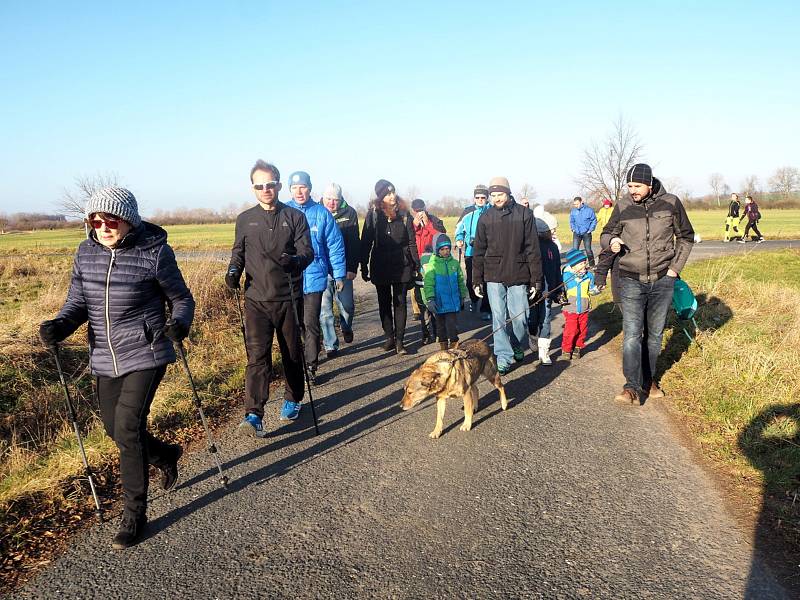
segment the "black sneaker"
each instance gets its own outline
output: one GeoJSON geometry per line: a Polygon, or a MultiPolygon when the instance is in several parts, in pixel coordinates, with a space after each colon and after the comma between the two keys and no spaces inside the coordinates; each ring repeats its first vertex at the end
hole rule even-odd
{"type": "Polygon", "coordinates": [[[344,331],[343,334],[343,338],[346,343],[352,343],[354,338],[353,332],[351,331],[344,331]]]}
{"type": "Polygon", "coordinates": [[[309,365],[308,372],[309,380],[311,384],[315,384],[316,382],[316,377],[317,365],[311,364],[313,365],[309,365]]]}
{"type": "Polygon", "coordinates": [[[389,351],[395,349],[396,345],[396,341],[394,337],[387,337],[387,338],[383,345],[382,344],[382,349],[389,351]]]}
{"type": "Polygon", "coordinates": [[[173,451],[174,459],[164,466],[159,469],[162,471],[161,484],[162,488],[166,491],[172,490],[176,485],[178,478],[178,461],[183,454],[183,450],[181,446],[176,444],[170,446],[173,451]]]}
{"type": "Polygon", "coordinates": [[[147,524],[147,520],[145,514],[135,515],[124,512],[119,530],[112,542],[112,548],[118,550],[126,549],[138,543],[143,537],[147,524]]]}
{"type": "Polygon", "coordinates": [[[331,350],[326,350],[326,355],[327,359],[331,359],[336,357],[337,355],[338,357],[339,350],[337,349],[329,349],[331,350]]]}
{"type": "Polygon", "coordinates": [[[395,347],[397,355],[406,355],[407,353],[402,340],[398,340],[395,347]]]}

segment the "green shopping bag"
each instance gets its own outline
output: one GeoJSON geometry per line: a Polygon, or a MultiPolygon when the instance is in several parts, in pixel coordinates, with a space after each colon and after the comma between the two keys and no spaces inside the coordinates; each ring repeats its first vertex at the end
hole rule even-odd
{"type": "MultiPolygon", "coordinates": [[[[697,300],[688,284],[683,280],[679,278],[675,281],[672,304],[678,318],[682,321],[691,321],[694,325],[697,332],[697,324],[694,317],[698,307],[697,300]]],[[[691,342],[693,338],[688,332],[684,324],[683,330],[691,342]]]]}

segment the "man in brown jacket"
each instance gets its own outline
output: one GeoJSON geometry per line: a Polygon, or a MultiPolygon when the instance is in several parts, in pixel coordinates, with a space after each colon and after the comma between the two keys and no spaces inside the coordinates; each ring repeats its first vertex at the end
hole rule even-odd
{"type": "Polygon", "coordinates": [[[675,195],[667,193],[660,181],[653,177],[651,167],[645,164],[636,164],[627,172],[628,193],[618,202],[601,234],[601,246],[618,253],[624,245],[626,251],[619,259],[620,291],[623,320],[623,371],[626,381],[622,391],[614,400],[639,404],[642,395],[647,391],[650,398],[664,397],[655,380],[643,381],[643,371],[652,378],[661,346],[664,326],[673,294],[674,282],[685,265],[692,248],[694,231],[682,204],[675,195]],[[642,344],[646,344],[647,365],[642,364],[642,344]]]}

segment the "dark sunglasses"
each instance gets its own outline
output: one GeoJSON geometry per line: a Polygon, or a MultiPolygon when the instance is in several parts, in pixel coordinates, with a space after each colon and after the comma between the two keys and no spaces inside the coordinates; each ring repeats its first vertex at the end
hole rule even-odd
{"type": "Polygon", "coordinates": [[[487,199],[487,197],[482,195],[479,195],[475,196],[476,201],[478,199],[488,200],[487,199]]]}
{"type": "Polygon", "coordinates": [[[253,188],[258,191],[275,189],[277,187],[278,183],[273,181],[274,182],[269,182],[262,184],[253,184],[253,188]]]}
{"type": "Polygon", "coordinates": [[[117,219],[106,219],[96,218],[85,221],[89,224],[95,229],[100,229],[104,224],[110,229],[114,230],[118,229],[121,220],[117,219]]]}

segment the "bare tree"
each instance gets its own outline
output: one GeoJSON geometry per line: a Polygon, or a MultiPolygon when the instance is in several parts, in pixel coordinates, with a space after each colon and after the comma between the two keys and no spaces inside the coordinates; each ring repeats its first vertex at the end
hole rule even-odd
{"type": "Polygon", "coordinates": [[[800,188],[800,171],[794,167],[785,166],[777,169],[773,176],[769,179],[769,183],[771,191],[781,193],[787,199],[796,191],[800,188]]]}
{"type": "Polygon", "coordinates": [[[678,177],[671,177],[664,182],[668,192],[678,196],[684,203],[691,199],[692,190],[678,177]]]}
{"type": "Polygon", "coordinates": [[[643,147],[638,139],[638,135],[633,126],[620,115],[613,125],[613,130],[603,142],[597,143],[593,142],[591,147],[584,151],[584,157],[581,172],[576,181],[586,192],[589,196],[610,198],[616,203],[622,195],[624,188],[627,171],[635,164],[641,155],[643,147]]]}
{"type": "Polygon", "coordinates": [[[529,200],[535,199],[538,195],[538,193],[532,185],[526,182],[522,186],[520,189],[520,199],[526,198],[529,200]]]}
{"type": "Polygon", "coordinates": [[[727,187],[724,181],[723,175],[719,173],[712,173],[709,179],[709,184],[716,198],[718,206],[721,206],[721,193],[724,192],[724,188],[727,187]]]}
{"type": "Polygon", "coordinates": [[[0,234],[4,234],[9,221],[8,217],[4,214],[0,214],[0,234]]]}
{"type": "Polygon", "coordinates": [[[746,195],[754,195],[760,191],[760,186],[758,178],[755,174],[747,177],[742,181],[741,186],[742,192],[746,195]]]}
{"type": "Polygon", "coordinates": [[[420,188],[413,184],[407,188],[406,195],[407,200],[410,202],[419,197],[420,192],[420,188]]]}
{"type": "Polygon", "coordinates": [[[99,173],[93,175],[84,175],[75,177],[73,188],[64,188],[61,196],[56,203],[57,209],[67,215],[79,218],[83,218],[85,214],[85,210],[86,202],[95,191],[105,187],[119,185],[119,178],[117,174],[113,172],[99,173]]]}

